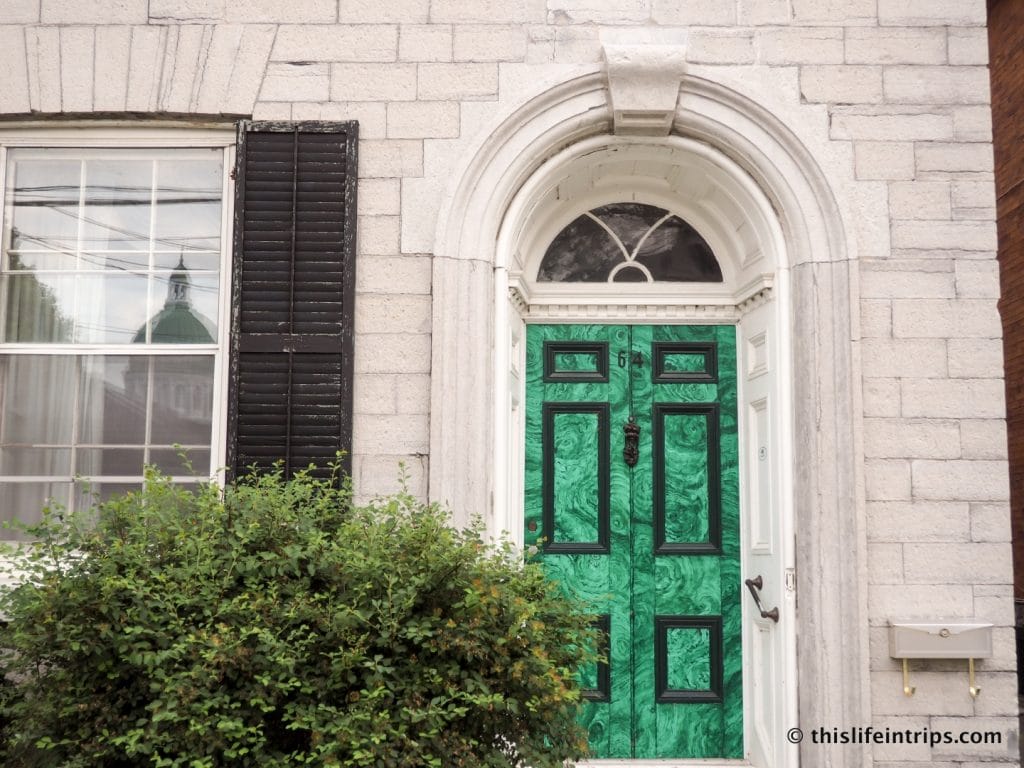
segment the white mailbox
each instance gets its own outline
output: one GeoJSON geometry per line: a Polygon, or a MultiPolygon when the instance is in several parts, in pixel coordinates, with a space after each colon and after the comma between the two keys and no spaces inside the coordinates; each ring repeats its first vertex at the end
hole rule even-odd
{"type": "Polygon", "coordinates": [[[975,681],[975,659],[992,657],[992,622],[952,620],[890,620],[890,657],[902,659],[904,695],[912,696],[916,689],[909,684],[909,659],[968,659],[968,690],[971,697],[976,698],[981,692],[975,681]]]}
{"type": "Polygon", "coordinates": [[[892,620],[890,630],[890,656],[894,658],[933,659],[987,658],[992,656],[992,623],[959,620],[905,621],[892,620]]]}

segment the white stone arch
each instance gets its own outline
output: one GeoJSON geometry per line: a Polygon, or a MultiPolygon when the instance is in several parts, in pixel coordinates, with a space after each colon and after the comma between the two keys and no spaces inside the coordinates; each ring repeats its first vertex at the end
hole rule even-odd
{"type": "MultiPolygon", "coordinates": [[[[768,201],[785,261],[776,265],[775,276],[785,275],[779,300],[786,308],[791,345],[781,359],[793,381],[789,422],[792,438],[789,496],[795,517],[799,609],[796,614],[797,664],[800,671],[799,720],[804,726],[870,723],[867,677],[866,605],[862,511],[858,503],[860,468],[852,382],[860,381],[852,335],[855,280],[849,275],[854,242],[836,194],[812,152],[777,115],[731,88],[699,76],[683,76],[671,132],[703,145],[734,164],[768,201]]],[[[549,160],[570,146],[613,133],[607,80],[597,71],[555,86],[522,106],[499,123],[462,162],[439,216],[434,258],[430,497],[452,507],[458,519],[481,513],[493,519],[508,494],[506,472],[494,459],[511,440],[501,414],[508,413],[506,367],[495,360],[493,350],[508,343],[507,268],[515,239],[517,195],[549,160]]],[[[870,753],[858,745],[816,746],[806,749],[806,765],[869,765],[870,753]]],[[[799,723],[779,722],[780,729],[799,723]]]]}

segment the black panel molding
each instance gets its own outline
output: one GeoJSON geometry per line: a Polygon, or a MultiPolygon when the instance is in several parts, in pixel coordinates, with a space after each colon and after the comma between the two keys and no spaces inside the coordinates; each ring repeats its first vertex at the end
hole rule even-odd
{"type": "Polygon", "coordinates": [[[608,347],[607,342],[576,342],[544,341],[544,382],[575,383],[605,383],[609,382],[608,361],[608,347]],[[592,354],[596,356],[596,366],[594,371],[558,371],[555,357],[560,354],[592,354]]]}
{"type": "Polygon", "coordinates": [[[655,616],[655,694],[657,703],[719,703],[723,701],[723,671],[722,616],[664,615],[655,616]],[[668,635],[669,629],[704,629],[709,632],[709,656],[710,684],[708,689],[673,689],[668,686],[668,635]]]}
{"type": "Polygon", "coordinates": [[[652,375],[654,383],[716,383],[718,379],[717,342],[652,342],[652,375]],[[667,355],[682,354],[704,357],[704,367],[702,371],[668,371],[665,366],[667,355]]]}
{"type": "Polygon", "coordinates": [[[542,524],[545,537],[544,552],[556,554],[605,554],[609,552],[610,530],[609,432],[610,408],[608,403],[550,402],[542,404],[542,440],[543,462],[542,497],[542,524]],[[598,455],[597,459],[598,487],[598,540],[590,542],[563,542],[555,539],[554,459],[554,423],[556,414],[596,414],[598,423],[598,455]]]}
{"type": "Polygon", "coordinates": [[[597,689],[581,689],[582,699],[598,702],[610,702],[610,668],[607,660],[610,652],[611,645],[610,632],[611,634],[610,614],[601,614],[594,620],[593,627],[599,634],[597,653],[606,660],[597,662],[597,689]]]}

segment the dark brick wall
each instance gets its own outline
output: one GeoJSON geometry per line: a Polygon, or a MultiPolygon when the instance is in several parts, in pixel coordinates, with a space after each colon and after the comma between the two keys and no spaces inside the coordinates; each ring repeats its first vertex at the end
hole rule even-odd
{"type": "Polygon", "coordinates": [[[989,0],[989,38],[998,221],[1001,288],[1000,311],[1003,323],[1010,467],[1011,502],[1013,525],[1015,576],[1015,597],[1024,599],[1024,2],[1020,0],[989,0]]]}

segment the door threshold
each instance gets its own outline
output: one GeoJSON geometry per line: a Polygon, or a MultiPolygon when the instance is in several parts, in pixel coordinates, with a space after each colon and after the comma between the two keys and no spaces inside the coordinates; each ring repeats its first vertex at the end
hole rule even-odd
{"type": "Polygon", "coordinates": [[[711,766],[730,766],[734,768],[739,768],[752,765],[747,759],[725,759],[719,758],[697,759],[619,759],[597,759],[577,761],[575,765],[581,768],[707,768],[711,766]]]}

